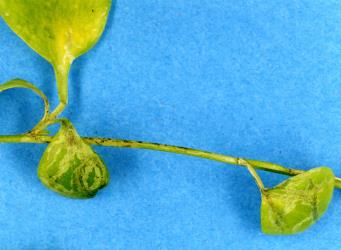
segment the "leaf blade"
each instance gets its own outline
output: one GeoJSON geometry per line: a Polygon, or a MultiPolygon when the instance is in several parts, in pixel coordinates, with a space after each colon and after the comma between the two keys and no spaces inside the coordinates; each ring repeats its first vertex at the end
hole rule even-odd
{"type": "Polygon", "coordinates": [[[63,119],[60,129],[46,149],[40,161],[38,169],[38,177],[45,186],[54,191],[66,197],[82,199],[94,197],[99,190],[107,185],[109,181],[109,173],[101,157],[87,144],[81,138],[69,120],[63,119]]]}
{"type": "Polygon", "coordinates": [[[103,32],[111,5],[111,0],[37,0],[33,1],[29,0],[3,0],[0,6],[1,15],[10,28],[34,50],[57,68],[62,67],[66,70],[75,58],[85,53],[95,45],[103,32]]]}
{"type": "Polygon", "coordinates": [[[316,222],[325,212],[332,198],[334,187],[334,175],[331,169],[324,167],[313,169],[299,175],[290,178],[274,188],[265,190],[262,194],[261,214],[262,230],[264,233],[271,234],[295,234],[304,231],[316,222]]]}

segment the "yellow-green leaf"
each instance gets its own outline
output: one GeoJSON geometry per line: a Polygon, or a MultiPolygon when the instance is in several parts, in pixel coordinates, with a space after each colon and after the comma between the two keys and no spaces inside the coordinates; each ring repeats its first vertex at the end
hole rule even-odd
{"type": "Polygon", "coordinates": [[[105,165],[99,155],[95,153],[91,147],[82,140],[73,126],[69,121],[64,119],[59,131],[48,146],[41,159],[38,170],[38,175],[43,184],[52,190],[67,197],[76,198],[90,198],[96,195],[97,191],[107,185],[109,181],[109,173],[105,165]]]}
{"type": "Polygon", "coordinates": [[[332,198],[334,187],[334,175],[331,169],[326,167],[319,168],[316,168],[290,178],[272,189],[266,189],[262,191],[261,219],[263,232],[269,234],[294,234],[304,231],[317,221],[325,212],[332,198]]]}
{"type": "Polygon", "coordinates": [[[60,71],[67,70],[74,59],[89,50],[98,40],[104,29],[112,0],[0,0],[0,14],[12,30],[28,44],[33,49],[51,63],[57,68],[61,68],[60,71]]]}
{"type": "Polygon", "coordinates": [[[59,97],[62,105],[66,105],[68,98],[68,76],[71,65],[74,59],[86,52],[95,45],[104,30],[111,4],[111,0],[0,0],[0,13],[2,17],[12,30],[27,43],[30,47],[47,60],[53,65],[56,76],[59,97]]]}

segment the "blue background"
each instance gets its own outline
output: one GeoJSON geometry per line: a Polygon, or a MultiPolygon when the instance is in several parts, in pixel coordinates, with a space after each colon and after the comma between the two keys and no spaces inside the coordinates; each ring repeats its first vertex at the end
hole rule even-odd
{"type": "MultiPolygon", "coordinates": [[[[158,0],[119,0],[114,7],[102,39],[94,49],[74,63],[70,77],[70,103],[65,113],[74,123],[82,135],[112,137],[153,141],[199,148],[231,155],[271,161],[290,167],[306,169],[322,165],[331,166],[337,175],[341,175],[341,4],[339,0],[158,0]]],[[[0,144],[1,175],[0,186],[0,249],[250,249],[341,249],[341,192],[336,190],[329,210],[317,224],[303,234],[289,237],[266,236],[261,233],[259,216],[260,196],[255,184],[245,169],[206,160],[164,153],[130,149],[96,148],[108,165],[111,173],[111,184],[92,200],[72,200],[57,195],[43,187],[36,175],[36,169],[45,145],[18,145],[0,144]]],[[[0,82],[19,77],[33,82],[47,94],[54,106],[58,103],[52,70],[49,64],[31,50],[0,21],[0,82]]],[[[11,90],[0,95],[0,134],[21,133],[31,129],[40,118],[43,108],[39,99],[26,90],[11,90]]],[[[261,172],[265,182],[269,187],[284,179],[281,175],[261,172]]]]}

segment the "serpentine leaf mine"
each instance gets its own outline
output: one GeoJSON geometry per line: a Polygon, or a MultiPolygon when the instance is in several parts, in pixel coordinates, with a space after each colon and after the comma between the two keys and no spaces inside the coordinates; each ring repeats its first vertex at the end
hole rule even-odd
{"type": "Polygon", "coordinates": [[[59,131],[54,137],[52,141],[48,146],[41,159],[38,170],[38,175],[43,184],[52,190],[68,197],[75,198],[90,198],[96,195],[97,191],[107,185],[109,181],[109,173],[105,165],[99,155],[95,153],[91,147],[83,141],[69,120],[63,119],[61,122],[61,127],[59,131]]]}
{"type": "Polygon", "coordinates": [[[272,189],[266,189],[262,191],[261,218],[262,229],[264,233],[271,234],[294,234],[304,231],[317,221],[325,212],[332,198],[334,187],[334,175],[331,169],[326,167],[322,167],[313,169],[306,172],[290,178],[272,189]]]}

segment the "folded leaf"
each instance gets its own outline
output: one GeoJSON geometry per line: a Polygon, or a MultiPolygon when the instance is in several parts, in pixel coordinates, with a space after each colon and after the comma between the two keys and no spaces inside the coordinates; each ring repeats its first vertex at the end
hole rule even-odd
{"type": "Polygon", "coordinates": [[[48,146],[41,159],[38,170],[38,175],[43,184],[54,191],[71,198],[90,198],[96,195],[97,191],[107,185],[109,181],[109,174],[105,165],[99,155],[95,153],[91,147],[82,140],[71,123],[67,120],[63,120],[59,131],[48,146]]]}
{"type": "Polygon", "coordinates": [[[269,234],[293,234],[304,231],[317,221],[323,214],[326,210],[332,198],[334,187],[334,175],[331,169],[324,167],[323,167],[310,170],[306,172],[290,178],[272,189],[266,189],[262,191],[261,220],[263,232],[269,234]]]}

